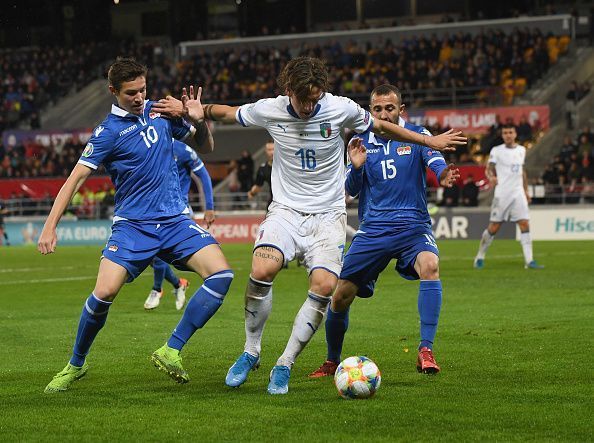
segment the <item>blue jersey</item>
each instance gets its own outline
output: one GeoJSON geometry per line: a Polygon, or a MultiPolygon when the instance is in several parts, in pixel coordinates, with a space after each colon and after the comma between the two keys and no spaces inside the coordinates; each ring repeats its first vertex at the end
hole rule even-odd
{"type": "MultiPolygon", "coordinates": [[[[358,170],[348,167],[346,183],[346,191],[353,196],[359,194],[359,220],[362,225],[373,223],[408,226],[412,223],[430,223],[430,217],[427,210],[426,191],[426,167],[432,168],[438,178],[447,165],[441,153],[424,146],[383,139],[369,130],[357,136],[362,139],[367,151],[367,160],[363,167],[358,170]]],[[[407,123],[400,119],[399,124],[407,129],[420,133],[431,135],[425,128],[407,123]]]]}
{"type": "Polygon", "coordinates": [[[173,145],[174,158],[177,165],[181,191],[186,207],[189,203],[188,196],[191,184],[191,172],[195,173],[201,180],[206,201],[204,206],[208,210],[212,210],[214,207],[212,192],[212,183],[203,163],[195,151],[191,147],[180,141],[174,140],[173,145]]]}
{"type": "Polygon", "coordinates": [[[191,127],[182,120],[170,120],[150,111],[152,103],[146,100],[142,116],[129,113],[113,104],[111,112],[101,124],[96,127],[78,162],[95,170],[102,163],[110,175],[116,191],[114,217],[132,220],[157,220],[181,214],[186,210],[186,205],[182,197],[176,164],[173,153],[172,138],[182,139],[188,135],[191,127]]]}

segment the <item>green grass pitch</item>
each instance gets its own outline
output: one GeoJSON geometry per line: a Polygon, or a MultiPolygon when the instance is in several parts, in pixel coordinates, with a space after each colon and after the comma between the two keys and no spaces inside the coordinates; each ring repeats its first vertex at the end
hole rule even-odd
{"type": "MultiPolygon", "coordinates": [[[[524,270],[520,244],[513,241],[495,240],[481,272],[471,268],[478,241],[444,241],[440,243],[444,299],[435,351],[443,372],[433,377],[416,373],[415,362],[418,333],[417,282],[407,282],[396,275],[392,265],[381,275],[374,298],[354,302],[344,355],[367,355],[377,363],[383,375],[382,385],[375,398],[363,401],[340,400],[331,379],[308,380],[307,373],[323,362],[325,355],[324,331],[320,330],[293,367],[289,395],[272,397],[266,393],[269,372],[286,344],[295,314],[305,298],[307,283],[304,271],[293,263],[275,281],[273,310],[264,333],[262,365],[239,390],[227,388],[223,383],[227,369],[244,348],[243,293],[250,266],[250,245],[224,246],[224,251],[237,274],[228,298],[216,316],[192,338],[182,355],[192,382],[180,386],[152,367],[148,358],[152,351],[163,344],[180,317],[168,288],[159,309],[145,313],[142,305],[153,283],[150,270],[122,290],[88,357],[90,372],[67,392],[56,395],[43,394],[44,386],[68,361],[82,304],[93,288],[101,247],[59,247],[56,254],[43,258],[32,248],[0,248],[0,441],[76,441],[368,441],[593,441],[592,341],[594,336],[594,242],[535,242],[535,256],[547,269],[535,271],[524,270]]],[[[189,274],[192,292],[199,286],[198,278],[189,274]]]]}

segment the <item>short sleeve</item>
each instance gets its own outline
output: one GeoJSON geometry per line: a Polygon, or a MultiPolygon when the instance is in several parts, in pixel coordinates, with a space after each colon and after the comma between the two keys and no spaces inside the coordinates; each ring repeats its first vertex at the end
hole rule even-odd
{"type": "Polygon", "coordinates": [[[114,138],[112,133],[109,129],[102,125],[100,125],[93,130],[93,134],[86,145],[78,162],[94,170],[98,168],[100,164],[104,162],[107,157],[112,151],[114,148],[114,138]]]}
{"type": "Polygon", "coordinates": [[[445,160],[443,156],[440,152],[425,146],[420,146],[424,163],[426,167],[428,167],[435,163],[446,164],[445,160]]]}
{"type": "Polygon", "coordinates": [[[172,134],[173,138],[179,140],[183,140],[190,132],[191,125],[183,119],[179,118],[180,119],[171,119],[170,121],[172,134]]]}
{"type": "Polygon", "coordinates": [[[369,112],[349,98],[343,97],[338,97],[342,104],[346,116],[345,123],[345,127],[354,131],[359,134],[364,132],[371,128],[373,124],[373,119],[369,112]]]}
{"type": "Polygon", "coordinates": [[[488,163],[492,163],[495,164],[497,163],[497,157],[496,153],[497,153],[496,149],[493,148],[490,152],[489,157],[488,163]]]}
{"type": "Polygon", "coordinates": [[[264,127],[266,124],[266,115],[269,108],[271,99],[262,99],[254,103],[251,103],[240,106],[236,112],[236,121],[244,127],[253,126],[257,126],[264,127]]]}

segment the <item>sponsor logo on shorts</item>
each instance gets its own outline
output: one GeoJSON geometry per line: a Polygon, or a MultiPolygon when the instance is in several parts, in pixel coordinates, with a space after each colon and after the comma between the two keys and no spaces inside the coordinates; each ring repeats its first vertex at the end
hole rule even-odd
{"type": "Polygon", "coordinates": [[[93,152],[94,148],[92,143],[87,143],[87,144],[84,150],[83,151],[82,156],[86,158],[91,156],[93,152]]]}
{"type": "Polygon", "coordinates": [[[108,248],[109,251],[113,252],[117,252],[118,250],[118,246],[116,245],[110,245],[108,248]]]}
{"type": "Polygon", "coordinates": [[[411,147],[409,146],[405,146],[401,147],[398,147],[397,149],[397,153],[399,156],[406,155],[410,155],[411,153],[411,147]]]}

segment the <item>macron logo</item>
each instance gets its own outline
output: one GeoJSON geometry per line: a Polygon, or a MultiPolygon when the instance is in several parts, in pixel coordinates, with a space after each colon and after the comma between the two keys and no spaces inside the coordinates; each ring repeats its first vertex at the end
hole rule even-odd
{"type": "Polygon", "coordinates": [[[96,128],[94,132],[96,138],[97,137],[101,134],[100,133],[104,130],[104,127],[100,126],[96,128]]]}

